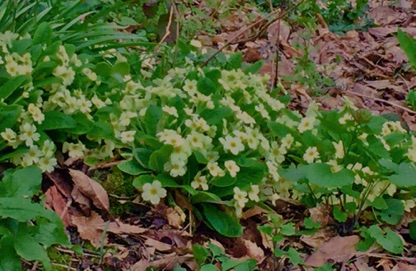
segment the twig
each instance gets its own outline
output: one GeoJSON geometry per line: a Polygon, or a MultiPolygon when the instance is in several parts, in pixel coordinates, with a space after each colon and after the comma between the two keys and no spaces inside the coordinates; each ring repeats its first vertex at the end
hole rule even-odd
{"type": "Polygon", "coordinates": [[[169,16],[168,24],[167,25],[165,30],[165,34],[162,38],[158,44],[155,48],[153,52],[154,53],[156,53],[159,49],[161,45],[171,33],[170,30],[171,25],[173,17],[174,9],[173,4],[170,9],[169,16]]]}
{"type": "Polygon", "coordinates": [[[56,263],[52,263],[53,266],[64,268],[66,270],[72,270],[76,271],[78,269],[65,265],[56,263]]]}
{"type": "Polygon", "coordinates": [[[416,111],[412,110],[408,108],[394,103],[383,99],[370,96],[363,94],[353,92],[349,91],[346,91],[346,93],[347,93],[358,96],[365,98],[372,99],[376,101],[382,102],[390,105],[401,109],[409,113],[414,114],[416,115],[416,111]]]}
{"type": "Polygon", "coordinates": [[[278,19],[277,28],[277,40],[275,45],[272,46],[275,48],[275,71],[273,80],[272,85],[272,89],[274,89],[277,87],[279,70],[278,66],[279,64],[279,59],[280,41],[280,33],[281,21],[282,20],[278,19]]]}

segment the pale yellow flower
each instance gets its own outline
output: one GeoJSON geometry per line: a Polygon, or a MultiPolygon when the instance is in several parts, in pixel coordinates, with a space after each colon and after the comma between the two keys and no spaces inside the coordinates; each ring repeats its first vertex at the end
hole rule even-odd
{"type": "Polygon", "coordinates": [[[240,171],[240,167],[236,164],[236,162],[232,160],[227,160],[229,161],[225,161],[224,165],[225,167],[228,171],[231,176],[232,177],[236,177],[237,173],[240,171]]]}
{"type": "Polygon", "coordinates": [[[320,157],[319,153],[317,149],[317,147],[308,147],[308,149],[306,150],[304,155],[303,158],[307,163],[312,163],[320,157]]]}
{"type": "Polygon", "coordinates": [[[142,198],[146,201],[150,201],[150,202],[155,205],[160,203],[161,198],[162,198],[166,197],[167,193],[166,189],[162,188],[162,185],[160,181],[156,180],[151,183],[152,184],[148,183],[144,184],[142,190],[143,188],[142,198]]]}

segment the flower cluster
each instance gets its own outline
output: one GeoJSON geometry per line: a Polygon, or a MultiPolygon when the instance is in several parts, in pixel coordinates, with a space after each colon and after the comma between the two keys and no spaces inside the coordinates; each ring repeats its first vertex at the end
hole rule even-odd
{"type": "MultiPolygon", "coordinates": [[[[240,69],[196,68],[190,57],[184,67],[171,69],[160,78],[148,79],[158,62],[144,54],[141,59],[143,68],[140,72],[129,74],[130,65],[125,57],[117,51],[104,51],[99,63],[84,55],[77,55],[71,46],[59,44],[44,44],[37,54],[14,52],[13,42],[32,38],[27,35],[22,37],[9,31],[0,35],[0,70],[7,74],[7,80],[15,80],[22,85],[3,100],[2,108],[16,118],[0,129],[4,153],[11,153],[9,161],[22,166],[36,165],[45,171],[52,171],[57,162],[53,154],[58,149],[71,158],[82,159],[90,163],[112,157],[117,150],[127,158],[135,160],[139,166],[149,171],[156,181],[142,183],[137,187],[143,190],[143,199],[156,204],[167,194],[163,187],[167,178],[171,187],[184,187],[192,195],[203,195],[211,200],[217,196],[234,206],[237,216],[241,215],[244,207],[255,202],[269,200],[273,203],[280,198],[300,199],[309,193],[314,193],[315,198],[327,197],[332,202],[339,201],[338,193],[340,188],[335,177],[332,183],[327,183],[314,176],[324,173],[329,180],[336,175],[345,181],[341,184],[357,190],[346,198],[359,204],[372,202],[381,195],[394,196],[400,189],[390,181],[390,176],[398,171],[393,167],[392,171],[381,170],[387,160],[396,165],[407,162],[413,166],[416,162],[416,141],[398,122],[372,116],[359,110],[347,98],[343,107],[337,111],[325,112],[319,110],[319,104],[312,103],[304,114],[288,110],[285,105],[286,97],[272,95],[267,87],[268,77],[245,72],[240,69]]],[[[406,201],[407,206],[411,206],[412,201],[406,201]]]]}

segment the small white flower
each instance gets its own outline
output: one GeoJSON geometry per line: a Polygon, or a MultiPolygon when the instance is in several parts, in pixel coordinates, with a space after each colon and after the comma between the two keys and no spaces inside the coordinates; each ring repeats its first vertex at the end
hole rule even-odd
{"type": "Polygon", "coordinates": [[[236,164],[236,162],[232,160],[229,160],[224,163],[225,167],[228,171],[231,176],[232,177],[236,177],[237,173],[240,171],[240,167],[236,164]]]}
{"type": "Polygon", "coordinates": [[[136,132],[137,131],[124,131],[126,132],[122,132],[120,136],[121,142],[127,144],[125,143],[133,142],[134,140],[134,136],[136,132]]]}
{"type": "Polygon", "coordinates": [[[26,123],[20,126],[20,132],[19,139],[23,141],[25,141],[26,146],[30,147],[31,146],[32,146],[34,141],[38,141],[40,137],[40,134],[35,132],[37,130],[35,125],[27,123],[26,123]]]}
{"type": "Polygon", "coordinates": [[[207,180],[206,176],[201,176],[197,175],[196,177],[195,175],[194,181],[191,182],[191,186],[195,189],[199,189],[197,188],[201,187],[201,189],[205,191],[208,190],[209,186],[208,188],[207,180]]]}
{"type": "Polygon", "coordinates": [[[237,155],[238,155],[238,153],[244,150],[244,146],[241,141],[238,137],[233,137],[229,135],[228,135],[224,138],[219,138],[219,140],[223,146],[223,147],[225,151],[230,151],[232,154],[237,155]]]}
{"type": "Polygon", "coordinates": [[[143,190],[142,197],[145,201],[149,201],[153,204],[157,205],[160,201],[160,199],[166,197],[167,193],[166,189],[162,188],[161,182],[157,180],[156,180],[152,182],[154,183],[147,183],[143,185],[143,190]]]}
{"type": "Polygon", "coordinates": [[[234,187],[233,192],[234,190],[234,199],[236,200],[236,204],[241,208],[244,208],[245,204],[248,202],[247,193],[247,192],[239,190],[241,189],[237,187],[234,187]]]}
{"type": "Polygon", "coordinates": [[[162,108],[163,112],[164,112],[168,114],[177,118],[179,117],[178,114],[177,109],[175,107],[163,106],[162,108]]]}
{"type": "Polygon", "coordinates": [[[251,185],[251,187],[248,193],[248,196],[250,200],[257,202],[260,200],[258,194],[259,196],[259,186],[257,185],[251,185]]]}
{"type": "Polygon", "coordinates": [[[333,142],[332,142],[335,149],[335,158],[340,159],[344,158],[345,155],[344,150],[343,142],[341,141],[337,142],[339,143],[333,142]]]}
{"type": "Polygon", "coordinates": [[[315,120],[315,118],[313,117],[304,117],[299,124],[298,129],[300,133],[302,133],[309,130],[312,130],[314,126],[315,120]]]}
{"type": "Polygon", "coordinates": [[[308,147],[308,149],[306,150],[304,155],[303,158],[308,164],[312,163],[317,159],[319,158],[319,153],[317,149],[317,147],[308,147]]]}

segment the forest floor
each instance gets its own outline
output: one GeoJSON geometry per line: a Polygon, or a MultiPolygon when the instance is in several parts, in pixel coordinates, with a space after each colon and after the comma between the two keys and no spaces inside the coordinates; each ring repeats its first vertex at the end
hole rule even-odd
{"type": "MultiPolygon", "coordinates": [[[[256,8],[247,5],[245,10],[230,14],[227,18],[222,18],[216,22],[221,30],[214,35],[202,33],[197,37],[204,49],[220,49],[226,44],[225,52],[242,52],[244,61],[251,64],[262,59],[265,63],[260,73],[270,74],[270,85],[279,85],[292,97],[291,108],[304,112],[312,101],[319,102],[321,110],[339,109],[344,102],[342,97],[347,97],[359,108],[365,108],[377,115],[390,114],[392,119],[398,118],[412,131],[416,129],[416,112],[406,101],[410,91],[416,87],[416,78],[396,37],[398,28],[412,36],[416,36],[416,13],[410,1],[370,1],[366,16],[374,23],[365,30],[352,30],[342,34],[331,32],[326,22],[317,14],[318,25],[313,31],[291,23],[286,16],[271,22],[259,16],[254,22],[249,20],[247,14],[255,12],[256,8]]],[[[243,215],[244,235],[237,238],[224,238],[201,224],[195,229],[181,223],[180,212],[162,204],[153,209],[135,203],[134,198],[122,198],[110,195],[111,202],[125,206],[128,211],[113,219],[111,223],[105,224],[101,215],[92,211],[92,215],[77,223],[77,232],[72,233],[75,242],[83,244],[79,237],[88,240],[100,249],[91,248],[89,253],[79,256],[61,248],[61,256],[56,256],[55,267],[65,270],[147,270],[151,266],[156,270],[171,270],[179,264],[185,268],[175,270],[196,270],[197,266],[192,250],[192,244],[209,242],[224,249],[224,256],[234,259],[255,258],[258,264],[258,270],[315,270],[311,267],[292,265],[287,257],[273,255],[273,243],[257,229],[263,210],[258,207],[247,210],[243,215]]],[[[408,239],[407,217],[395,228],[409,244],[404,255],[387,254],[375,248],[365,252],[358,252],[354,246],[357,241],[357,236],[340,237],[333,228],[324,226],[330,224],[331,216],[325,208],[308,209],[298,203],[279,200],[274,209],[286,219],[296,224],[309,215],[321,224],[322,229],[313,235],[294,235],[280,242],[281,247],[294,247],[309,266],[318,266],[332,260],[334,270],[364,271],[377,270],[407,271],[416,270],[416,241],[408,239]]],[[[57,184],[68,177],[56,172],[48,176],[57,184]]],[[[79,179],[81,185],[85,176],[71,176],[73,180],[79,179]]],[[[68,205],[68,201],[64,200],[59,204],[68,205]]],[[[199,8],[205,9],[202,0],[199,8]]],[[[53,201],[53,191],[48,197],[53,201]]],[[[270,10],[275,14],[282,14],[275,10],[270,10]]]]}

